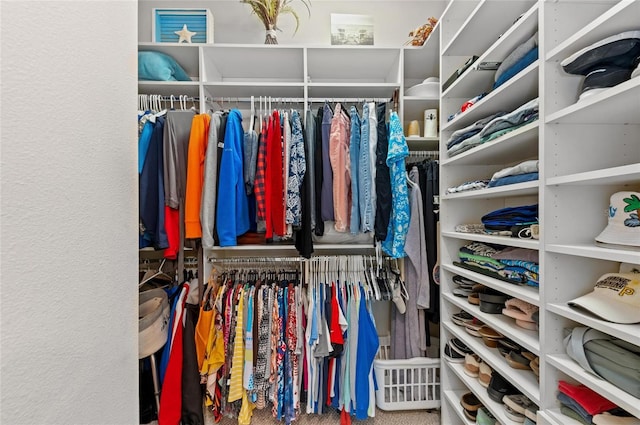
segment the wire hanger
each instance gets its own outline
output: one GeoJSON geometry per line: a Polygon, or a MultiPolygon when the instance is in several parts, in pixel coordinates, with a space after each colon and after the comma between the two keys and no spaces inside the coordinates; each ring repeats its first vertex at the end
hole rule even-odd
{"type": "Polygon", "coordinates": [[[157,272],[148,277],[144,278],[139,284],[139,288],[141,287],[146,283],[156,278],[160,278],[164,280],[168,280],[169,282],[173,282],[173,278],[164,272],[162,270],[162,266],[163,267],[167,259],[163,259],[159,267],[157,272]]]}

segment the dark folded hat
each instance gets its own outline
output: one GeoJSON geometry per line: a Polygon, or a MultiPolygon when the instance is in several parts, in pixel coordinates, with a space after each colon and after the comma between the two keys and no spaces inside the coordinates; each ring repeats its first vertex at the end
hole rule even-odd
{"type": "Polygon", "coordinates": [[[597,67],[587,74],[584,79],[581,86],[579,99],[582,99],[586,96],[597,93],[603,89],[610,88],[630,79],[632,69],[619,67],[610,65],[606,65],[597,67]]]}
{"type": "Polygon", "coordinates": [[[561,62],[564,71],[571,74],[586,75],[590,73],[594,68],[598,68],[607,65],[630,69],[635,68],[640,60],[640,31],[627,31],[606,38],[590,45],[572,55],[561,62]]]}

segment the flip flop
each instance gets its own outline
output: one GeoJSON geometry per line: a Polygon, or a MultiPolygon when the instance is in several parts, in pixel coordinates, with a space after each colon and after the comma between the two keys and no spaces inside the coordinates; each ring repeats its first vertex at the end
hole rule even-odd
{"type": "Polygon", "coordinates": [[[474,393],[470,392],[464,394],[461,398],[460,403],[464,409],[470,412],[477,412],[477,410],[483,406],[483,405],[474,393]]]}
{"type": "Polygon", "coordinates": [[[488,387],[490,382],[493,371],[489,365],[485,362],[482,362],[479,367],[479,371],[478,378],[480,385],[481,385],[486,388],[488,387]]]}
{"type": "Polygon", "coordinates": [[[480,364],[483,363],[481,358],[475,354],[466,354],[464,362],[464,368],[463,370],[466,375],[475,378],[477,378],[479,374],[480,364]]]}
{"type": "Polygon", "coordinates": [[[530,361],[519,353],[515,351],[511,351],[506,357],[507,362],[512,368],[516,369],[525,370],[529,370],[531,369],[529,365],[530,361]]]}
{"type": "Polygon", "coordinates": [[[534,406],[534,403],[528,398],[524,395],[520,394],[514,395],[505,395],[503,398],[503,403],[514,411],[522,415],[524,415],[527,408],[534,406]]]}

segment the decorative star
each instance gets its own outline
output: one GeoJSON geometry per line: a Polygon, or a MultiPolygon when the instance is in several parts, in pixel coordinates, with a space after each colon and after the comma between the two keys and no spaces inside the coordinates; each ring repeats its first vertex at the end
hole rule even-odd
{"type": "Polygon", "coordinates": [[[179,40],[178,43],[185,41],[188,43],[192,43],[191,38],[196,34],[198,33],[190,31],[189,31],[186,24],[185,24],[182,29],[182,30],[173,32],[179,36],[179,40]]]}

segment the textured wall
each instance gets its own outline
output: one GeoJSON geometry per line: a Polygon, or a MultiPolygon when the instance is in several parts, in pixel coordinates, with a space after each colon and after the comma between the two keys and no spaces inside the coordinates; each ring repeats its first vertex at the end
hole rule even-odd
{"type": "Polygon", "coordinates": [[[137,1],[3,1],[1,5],[1,173],[1,403],[0,424],[133,424],[138,422],[137,348],[137,253],[136,98],[137,1]]]}
{"type": "MultiPolygon", "coordinates": [[[[301,2],[293,2],[292,5],[300,16],[300,29],[294,37],[295,19],[288,14],[280,18],[278,24],[284,30],[277,35],[280,44],[330,45],[330,13],[337,13],[371,15],[374,19],[374,41],[376,46],[401,46],[408,38],[409,31],[427,22],[427,17],[434,16],[439,18],[445,6],[445,1],[432,0],[311,0],[311,19],[301,2]]],[[[151,41],[151,26],[152,8],[191,7],[209,8],[214,16],[214,43],[236,43],[259,44],[264,43],[265,33],[261,23],[251,12],[251,8],[237,0],[196,1],[192,0],[139,0],[139,41],[151,41]]]]}

